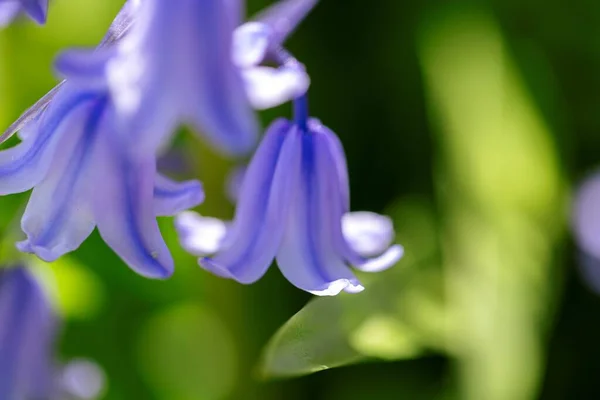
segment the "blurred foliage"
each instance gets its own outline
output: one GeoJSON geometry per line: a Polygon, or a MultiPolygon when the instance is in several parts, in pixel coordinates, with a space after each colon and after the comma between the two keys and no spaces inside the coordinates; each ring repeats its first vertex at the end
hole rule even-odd
{"type": "MultiPolygon", "coordinates": [[[[289,49],[306,64],[312,80],[311,112],[339,134],[348,154],[354,210],[387,211],[397,226],[397,241],[405,246],[406,255],[391,271],[360,277],[367,289],[361,294],[315,299],[291,286],[274,267],[261,282],[247,286],[219,279],[197,268],[196,260],[179,249],[170,218],[159,221],[177,264],[175,276],[166,282],[149,281],[131,272],[94,234],[77,252],[51,265],[36,262],[36,271],[46,283],[65,321],[60,342],[60,360],[82,357],[95,360],[107,374],[106,399],[345,399],[440,399],[449,400],[592,399],[600,397],[596,371],[600,350],[600,299],[575,272],[578,261],[565,229],[570,187],[600,161],[600,3],[585,0],[567,5],[537,0],[439,1],[399,1],[323,0],[289,41],[289,49]]],[[[51,60],[62,48],[97,44],[123,0],[53,0],[47,27],[38,27],[24,20],[0,32],[0,123],[6,126],[56,83],[51,60]]],[[[228,219],[233,209],[224,192],[224,180],[235,162],[221,157],[183,128],[174,145],[185,166],[171,172],[179,178],[197,177],[204,181],[208,199],[199,212],[228,219]]],[[[2,198],[0,221],[5,230],[0,255],[5,262],[16,256],[10,247],[26,194],[2,198]]],[[[289,114],[288,106],[262,113],[264,126],[276,116],[289,114]]],[[[248,0],[250,15],[272,2],[267,0],[248,0]]]]}

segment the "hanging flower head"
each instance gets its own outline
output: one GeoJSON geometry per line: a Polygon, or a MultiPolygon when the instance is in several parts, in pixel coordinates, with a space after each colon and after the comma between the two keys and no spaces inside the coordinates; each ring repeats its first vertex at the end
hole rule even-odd
{"type": "Polygon", "coordinates": [[[44,260],[53,261],[64,254],[77,249],[96,227],[107,244],[134,270],[147,277],[166,278],[173,272],[173,260],[158,228],[156,216],[171,215],[199,204],[204,198],[201,184],[196,181],[176,183],[156,172],[156,154],[152,151],[131,153],[134,145],[128,137],[117,133],[114,108],[106,88],[93,81],[89,83],[76,79],[69,79],[46,96],[44,101],[25,114],[15,128],[20,128],[21,143],[0,153],[0,195],[33,190],[22,220],[22,227],[27,239],[17,244],[21,251],[34,253],[44,260]]]}
{"type": "Polygon", "coordinates": [[[123,131],[135,137],[138,148],[156,147],[182,122],[191,124],[219,148],[229,153],[242,153],[251,150],[254,146],[258,128],[252,106],[259,108],[273,107],[304,92],[310,83],[304,70],[296,65],[287,65],[276,68],[262,66],[272,45],[282,42],[312,7],[316,0],[286,0],[268,10],[257,20],[241,26],[242,0],[214,1],[182,0],[176,2],[164,0],[146,0],[136,5],[136,16],[132,27],[116,47],[97,52],[76,50],[65,54],[59,61],[59,66],[64,61],[74,69],[68,71],[71,76],[83,75],[86,80],[94,80],[93,74],[102,82],[106,78],[115,103],[118,121],[123,131]]]}
{"type": "Polygon", "coordinates": [[[352,265],[360,270],[374,272],[390,267],[403,255],[403,249],[398,244],[390,247],[394,234],[389,218],[370,213],[349,213],[349,193],[347,171],[343,149],[336,135],[318,120],[308,118],[305,96],[296,101],[296,118],[294,122],[279,120],[272,124],[247,169],[239,195],[235,218],[229,227],[191,213],[185,213],[178,216],[176,224],[184,248],[199,256],[211,249],[215,255],[199,259],[201,266],[219,276],[233,279],[246,284],[254,282],[264,274],[274,259],[285,277],[297,287],[318,295],[336,295],[341,291],[358,292],[364,289],[348,266],[352,265]]]}

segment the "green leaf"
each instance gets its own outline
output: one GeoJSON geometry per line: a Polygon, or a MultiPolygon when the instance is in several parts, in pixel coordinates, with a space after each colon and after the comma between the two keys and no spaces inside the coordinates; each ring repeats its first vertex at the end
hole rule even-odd
{"type": "Polygon", "coordinates": [[[435,260],[439,249],[435,234],[435,222],[431,206],[420,198],[407,198],[399,201],[391,208],[390,213],[399,229],[398,236],[408,248],[405,258],[390,270],[376,274],[366,274],[359,276],[367,288],[364,292],[354,295],[343,293],[335,297],[315,298],[281,327],[265,348],[259,374],[265,378],[304,375],[327,369],[375,359],[394,360],[418,357],[427,349],[442,347],[446,314],[443,310],[443,290],[439,265],[435,260]],[[410,231],[420,232],[419,235],[409,236],[410,231]]]}

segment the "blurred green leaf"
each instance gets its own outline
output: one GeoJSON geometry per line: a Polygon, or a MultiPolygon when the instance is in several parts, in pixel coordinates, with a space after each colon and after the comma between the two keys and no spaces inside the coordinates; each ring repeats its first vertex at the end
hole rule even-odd
{"type": "Polygon", "coordinates": [[[367,288],[363,293],[352,295],[343,293],[335,297],[315,298],[280,328],[270,341],[264,352],[260,372],[263,377],[276,377],[308,374],[326,369],[378,358],[387,360],[408,359],[420,356],[425,350],[443,346],[445,319],[441,290],[440,269],[435,267],[434,260],[438,252],[438,244],[435,237],[435,220],[430,206],[420,198],[407,198],[397,202],[389,211],[398,229],[397,237],[406,239],[402,243],[408,247],[406,257],[390,270],[377,274],[364,274],[359,276],[367,288]],[[417,235],[409,236],[413,228],[417,235]]]}
{"type": "Polygon", "coordinates": [[[432,112],[442,144],[438,174],[438,185],[445,223],[442,228],[447,298],[451,321],[447,338],[449,351],[458,359],[456,375],[460,384],[460,397],[466,400],[526,400],[535,398],[542,374],[544,338],[551,319],[558,278],[552,267],[553,248],[564,227],[564,220],[560,217],[565,187],[550,130],[520,79],[497,24],[486,9],[463,7],[438,10],[431,13],[422,27],[418,45],[432,112]]]}
{"type": "Polygon", "coordinates": [[[271,340],[265,351],[260,372],[263,377],[277,377],[307,374],[360,361],[364,358],[361,354],[352,348],[348,342],[347,331],[344,327],[345,305],[336,298],[319,298],[312,301],[284,325],[271,340]]]}

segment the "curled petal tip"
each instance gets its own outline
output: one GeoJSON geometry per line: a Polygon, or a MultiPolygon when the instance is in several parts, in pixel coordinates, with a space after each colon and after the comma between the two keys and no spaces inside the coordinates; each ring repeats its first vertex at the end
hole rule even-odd
{"type": "Polygon", "coordinates": [[[338,295],[341,291],[345,291],[349,293],[358,293],[364,290],[364,288],[358,281],[345,279],[339,279],[332,282],[326,284],[325,287],[314,290],[309,290],[309,292],[315,295],[320,296],[334,296],[338,295]]]}
{"type": "Polygon", "coordinates": [[[145,267],[144,269],[136,268],[132,265],[130,265],[134,271],[143,276],[147,278],[161,280],[165,280],[171,277],[174,271],[174,264],[169,264],[165,265],[161,264],[157,262],[152,265],[151,268],[145,267]]]}
{"type": "Polygon", "coordinates": [[[394,230],[392,221],[389,217],[371,212],[351,212],[343,215],[342,220],[342,230],[345,238],[354,251],[364,257],[370,257],[377,256],[384,252],[391,244],[394,238],[394,230]]]}
{"type": "Polygon", "coordinates": [[[387,269],[391,267],[395,264],[401,259],[404,254],[404,248],[400,245],[393,245],[386,251],[381,255],[375,258],[369,259],[363,263],[354,267],[364,272],[379,272],[387,269]]]}
{"type": "Polygon", "coordinates": [[[222,242],[227,232],[227,227],[226,223],[216,218],[204,217],[197,213],[190,211],[185,211],[177,215],[175,219],[175,226],[181,244],[184,249],[194,255],[201,256],[215,253],[219,251],[222,242]]]}
{"type": "Polygon", "coordinates": [[[34,253],[34,251],[29,240],[22,240],[24,241],[17,242],[15,245],[17,249],[21,252],[30,254],[34,253]]]}

